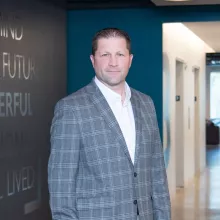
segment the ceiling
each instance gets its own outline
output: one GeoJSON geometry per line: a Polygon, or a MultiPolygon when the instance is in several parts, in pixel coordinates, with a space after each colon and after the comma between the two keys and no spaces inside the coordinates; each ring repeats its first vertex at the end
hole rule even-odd
{"type": "Polygon", "coordinates": [[[184,0],[186,1],[182,0],[175,0],[177,1],[173,0],[151,0],[155,5],[160,6],[167,6],[188,5],[215,5],[220,4],[220,1],[218,0],[184,0]]]}
{"type": "Polygon", "coordinates": [[[94,9],[113,8],[122,8],[147,7],[156,7],[152,2],[151,0],[67,0],[67,6],[69,10],[72,9],[94,9]]]}
{"type": "Polygon", "coordinates": [[[201,39],[213,49],[217,52],[220,52],[220,22],[186,22],[188,23],[183,23],[185,26],[193,32],[201,39]]]}
{"type": "Polygon", "coordinates": [[[186,1],[180,0],[176,0],[170,1],[172,0],[52,0],[55,1],[61,1],[66,2],[68,10],[69,9],[88,9],[115,8],[119,8],[124,7],[122,8],[133,7],[148,7],[165,6],[186,5],[207,5],[220,4],[220,0],[184,0],[186,1]]]}

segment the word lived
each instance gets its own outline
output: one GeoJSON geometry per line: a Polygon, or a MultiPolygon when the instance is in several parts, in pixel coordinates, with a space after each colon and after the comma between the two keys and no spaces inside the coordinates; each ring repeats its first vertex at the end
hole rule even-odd
{"type": "Polygon", "coordinates": [[[35,171],[33,167],[31,166],[27,166],[29,167],[24,167],[19,170],[15,170],[7,171],[5,177],[6,175],[6,182],[5,180],[6,185],[2,187],[5,189],[5,193],[3,192],[0,193],[0,200],[4,198],[5,197],[9,197],[14,195],[18,193],[33,189],[35,186],[35,181],[36,183],[35,176],[35,171]]]}
{"type": "Polygon", "coordinates": [[[11,54],[6,52],[3,52],[0,56],[2,55],[2,75],[0,72],[0,79],[6,78],[11,79],[19,79],[30,80],[34,79],[35,75],[35,65],[34,60],[30,57],[26,57],[22,55],[15,54],[11,54]]]}
{"type": "Polygon", "coordinates": [[[19,25],[19,21],[18,17],[14,16],[13,17],[5,16],[0,12],[0,37],[9,38],[13,38],[11,39],[19,41],[23,38],[24,32],[23,26],[19,25]]]}
{"type": "Polygon", "coordinates": [[[16,93],[4,92],[0,92],[0,117],[14,117],[19,115],[20,116],[31,116],[33,115],[31,105],[31,94],[29,93],[16,93]]]}

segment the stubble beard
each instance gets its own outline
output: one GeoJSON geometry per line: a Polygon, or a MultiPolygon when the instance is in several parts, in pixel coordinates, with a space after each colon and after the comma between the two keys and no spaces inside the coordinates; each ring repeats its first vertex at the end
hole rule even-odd
{"type": "Polygon", "coordinates": [[[99,77],[99,81],[100,80],[105,84],[110,87],[117,87],[124,83],[125,81],[125,76],[124,78],[122,73],[119,73],[121,74],[117,77],[115,77],[107,76],[106,72],[105,75],[100,79],[99,77]]]}

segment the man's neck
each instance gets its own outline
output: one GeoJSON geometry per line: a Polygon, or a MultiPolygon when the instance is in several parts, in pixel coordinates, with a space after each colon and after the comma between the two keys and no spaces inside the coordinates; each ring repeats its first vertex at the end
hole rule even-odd
{"type": "Polygon", "coordinates": [[[125,99],[126,94],[125,89],[125,82],[121,83],[122,84],[115,86],[111,86],[113,87],[106,85],[106,86],[112,90],[117,93],[121,96],[121,100],[123,104],[125,99]]]}
{"type": "Polygon", "coordinates": [[[97,80],[104,85],[114,92],[120,95],[121,97],[121,101],[123,104],[126,96],[125,85],[125,81],[121,82],[119,85],[111,86],[107,84],[98,78],[96,77],[97,80]]]}

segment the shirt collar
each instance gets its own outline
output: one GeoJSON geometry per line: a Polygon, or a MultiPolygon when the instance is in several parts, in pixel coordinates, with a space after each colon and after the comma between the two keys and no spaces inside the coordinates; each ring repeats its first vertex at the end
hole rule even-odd
{"type": "MultiPolygon", "coordinates": [[[[121,95],[120,95],[109,88],[105,85],[95,76],[95,80],[94,80],[96,84],[101,91],[104,96],[109,104],[113,104],[118,101],[120,100],[121,102],[121,95]]],[[[131,96],[131,92],[130,88],[127,83],[126,81],[125,83],[125,99],[123,105],[125,106],[129,103],[131,96]]]]}

